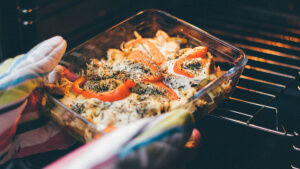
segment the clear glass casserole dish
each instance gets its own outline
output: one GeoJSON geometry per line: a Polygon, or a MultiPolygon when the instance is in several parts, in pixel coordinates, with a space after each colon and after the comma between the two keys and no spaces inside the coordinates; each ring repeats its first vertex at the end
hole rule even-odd
{"type": "MultiPolygon", "coordinates": [[[[145,37],[153,37],[158,30],[163,30],[171,36],[178,36],[187,39],[187,43],[182,47],[206,46],[209,52],[213,55],[216,65],[220,67],[225,73],[217,79],[209,83],[197,92],[189,101],[192,102],[200,102],[195,116],[196,120],[212,111],[218,104],[229,96],[232,92],[237,83],[240,76],[247,61],[246,55],[239,49],[186,22],[167,13],[159,10],[150,9],[142,11],[118,24],[69,51],[63,58],[60,63],[71,71],[77,73],[86,68],[87,63],[93,58],[98,58],[106,57],[106,51],[111,48],[119,48],[121,43],[135,38],[133,32],[136,31],[145,37]],[[214,93],[215,97],[211,97],[211,93],[214,93]]],[[[82,142],[88,142],[106,133],[98,130],[95,125],[90,122],[60,102],[56,96],[48,94],[44,110],[45,114],[50,117],[77,139],[82,142]]]]}

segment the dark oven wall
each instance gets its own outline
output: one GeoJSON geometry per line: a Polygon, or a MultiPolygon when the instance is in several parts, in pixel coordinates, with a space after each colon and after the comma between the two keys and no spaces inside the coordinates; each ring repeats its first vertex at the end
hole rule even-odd
{"type": "MultiPolygon", "coordinates": [[[[122,1],[110,0],[87,0],[83,1],[79,0],[41,0],[37,1],[27,0],[17,0],[15,6],[17,14],[16,15],[18,30],[10,30],[14,31],[16,35],[15,39],[18,43],[15,49],[9,48],[6,54],[9,57],[21,52],[24,52],[31,48],[39,42],[56,35],[60,35],[67,39],[70,48],[81,43],[85,40],[96,34],[98,32],[102,31],[114,22],[114,15],[120,11],[122,6],[122,1]]],[[[12,43],[9,38],[7,38],[7,43],[12,43]]]]}
{"type": "Polygon", "coordinates": [[[56,35],[61,35],[67,40],[69,49],[81,43],[95,35],[114,25],[124,19],[145,8],[164,8],[164,3],[154,0],[146,2],[135,0],[126,1],[118,0],[46,0],[32,1],[34,0],[17,0],[15,1],[10,1],[2,2],[1,9],[1,31],[0,42],[1,48],[0,59],[2,60],[6,58],[12,57],[20,53],[25,52],[41,41],[56,35]]]}
{"type": "Polygon", "coordinates": [[[69,49],[79,44],[107,28],[120,21],[122,14],[126,12],[125,8],[126,2],[117,0],[87,0],[83,1],[79,0],[41,0],[37,1],[29,0],[18,0],[12,1],[2,2],[1,9],[1,37],[1,41],[0,42],[1,48],[0,52],[1,60],[26,51],[31,48],[39,42],[55,35],[60,35],[67,39],[69,45],[69,49]]]}
{"type": "Polygon", "coordinates": [[[260,0],[249,1],[247,0],[183,0],[175,0],[171,1],[161,0],[142,1],[138,0],[87,0],[83,1],[79,0],[41,0],[37,1],[29,0],[24,0],[8,1],[2,1],[1,10],[1,30],[0,43],[1,47],[0,52],[0,60],[10,57],[26,51],[39,42],[55,35],[60,35],[67,39],[69,49],[81,43],[96,34],[106,29],[124,19],[143,9],[154,8],[165,10],[176,16],[178,16],[186,20],[191,21],[196,18],[208,15],[215,10],[217,11],[232,10],[232,7],[241,6],[251,6],[257,8],[262,8],[266,10],[273,10],[288,13],[295,13],[299,15],[299,1],[291,0],[282,1],[260,0]],[[207,6],[213,7],[214,10],[208,10],[207,6]]]}

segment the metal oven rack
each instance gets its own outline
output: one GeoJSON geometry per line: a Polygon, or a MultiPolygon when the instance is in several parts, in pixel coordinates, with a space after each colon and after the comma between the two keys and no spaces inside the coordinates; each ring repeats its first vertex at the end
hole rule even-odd
{"type": "Polygon", "coordinates": [[[274,134],[285,138],[291,143],[290,148],[291,157],[290,164],[290,168],[300,168],[300,141],[299,137],[300,127],[300,77],[300,18],[295,18],[279,16],[254,9],[245,8],[240,10],[235,9],[237,13],[231,12],[229,16],[221,11],[219,13],[214,10],[214,13],[200,19],[198,26],[218,37],[225,40],[242,49],[248,57],[248,62],[233,95],[214,111],[212,112],[211,116],[228,121],[274,134]],[[255,15],[249,15],[249,13],[255,13],[255,15]]]}

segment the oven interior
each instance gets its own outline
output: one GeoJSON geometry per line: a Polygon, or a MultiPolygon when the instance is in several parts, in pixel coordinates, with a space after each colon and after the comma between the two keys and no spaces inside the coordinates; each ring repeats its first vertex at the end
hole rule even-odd
{"type": "MultiPolygon", "coordinates": [[[[208,116],[202,119],[196,126],[201,132],[203,139],[202,146],[196,153],[195,158],[185,159],[185,165],[181,168],[192,169],[196,168],[217,169],[221,168],[242,169],[265,168],[300,168],[300,78],[300,2],[291,0],[283,1],[241,1],[233,0],[213,1],[203,0],[199,1],[193,0],[187,0],[183,2],[179,0],[172,2],[155,0],[143,2],[133,0],[129,1],[98,1],[94,0],[80,1],[76,0],[58,1],[44,0],[37,2],[27,0],[23,1],[18,0],[14,3],[10,3],[9,7],[16,7],[17,13],[9,15],[18,19],[18,23],[7,22],[11,19],[4,18],[2,23],[18,26],[18,30],[8,30],[4,28],[1,33],[9,32],[1,39],[2,45],[5,41],[7,46],[2,46],[2,59],[9,57],[26,50],[38,42],[55,34],[60,34],[68,40],[70,49],[142,9],[149,8],[156,8],[164,10],[182,19],[195,25],[243,50],[248,57],[248,62],[233,95],[208,116]],[[10,40],[9,33],[16,38],[18,42],[10,40]]],[[[21,159],[12,160],[4,167],[11,168],[40,168],[79,146],[79,143],[67,150],[48,152],[21,159]]],[[[31,125],[40,125],[48,119],[42,119],[29,124],[20,125],[17,132],[22,133],[31,125]]]]}

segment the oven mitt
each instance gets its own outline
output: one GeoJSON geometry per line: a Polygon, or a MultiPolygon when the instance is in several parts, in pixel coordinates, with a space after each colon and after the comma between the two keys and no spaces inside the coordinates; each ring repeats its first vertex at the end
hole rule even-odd
{"type": "MultiPolygon", "coordinates": [[[[42,126],[36,127],[23,131],[22,127],[34,120],[39,120],[38,106],[42,96],[34,89],[40,85],[44,78],[58,63],[66,49],[66,42],[60,37],[54,37],[40,44],[27,53],[5,61],[0,66],[0,164],[12,158],[19,158],[36,153],[65,148],[73,144],[74,140],[62,132],[61,128],[56,125],[52,122],[46,122],[42,126]],[[19,127],[15,135],[17,126],[19,127]]],[[[178,159],[178,155],[182,153],[185,144],[192,131],[193,117],[191,114],[193,107],[179,109],[161,116],[140,120],[132,124],[119,129],[89,144],[85,145],[58,161],[47,167],[50,168],[160,168],[166,165],[172,165],[176,166],[176,162],[182,162],[182,159],[178,159]]],[[[190,146],[198,142],[194,140],[191,140],[190,146]]]]}
{"type": "Polygon", "coordinates": [[[58,64],[66,49],[66,42],[63,38],[56,36],[39,44],[27,53],[7,60],[0,64],[0,164],[1,164],[12,158],[18,157],[22,157],[36,153],[48,151],[56,149],[65,148],[74,143],[74,140],[62,132],[60,128],[52,122],[48,122],[46,121],[40,125],[24,130],[25,126],[30,126],[30,122],[39,120],[38,105],[41,97],[39,95],[34,89],[39,86],[48,73],[58,64]],[[18,127],[18,133],[15,132],[18,127]]]}
{"type": "Polygon", "coordinates": [[[184,155],[183,156],[184,146],[191,134],[193,128],[194,120],[193,113],[195,109],[192,105],[186,105],[186,106],[164,114],[163,115],[139,120],[136,122],[120,128],[115,131],[85,145],[46,167],[48,169],[94,169],[98,168],[113,169],[127,169],[140,168],[144,169],[169,168],[177,168],[188,157],[184,155]]]}

